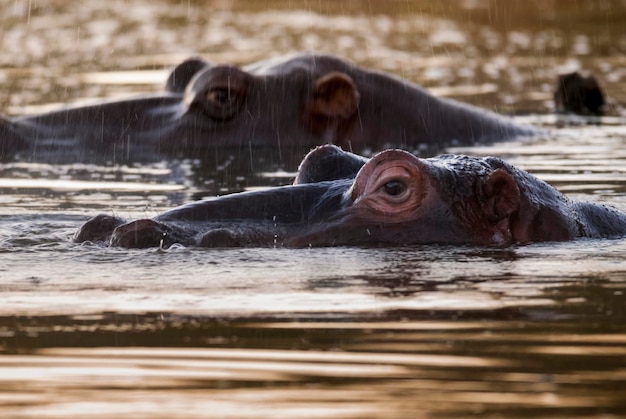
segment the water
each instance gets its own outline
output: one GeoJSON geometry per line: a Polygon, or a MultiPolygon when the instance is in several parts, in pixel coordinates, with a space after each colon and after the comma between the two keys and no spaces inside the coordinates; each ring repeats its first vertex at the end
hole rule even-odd
{"type": "MultiPolygon", "coordinates": [[[[351,417],[569,417],[614,418],[626,416],[626,240],[581,240],[502,249],[438,246],[299,249],[214,249],[122,250],[70,243],[69,238],[86,218],[101,211],[130,218],[145,217],[202,196],[288,183],[294,168],[284,167],[268,173],[206,172],[202,162],[183,161],[107,166],[20,161],[0,164],[0,417],[251,417],[320,418],[351,417]]],[[[499,156],[545,180],[574,198],[608,203],[626,211],[626,82],[626,4],[622,1],[581,2],[421,1],[328,3],[195,1],[29,2],[3,1],[0,64],[3,111],[10,114],[36,113],[65,103],[126,96],[158,89],[172,64],[197,53],[217,62],[244,63],[300,49],[336,53],[361,64],[393,72],[432,88],[434,92],[507,113],[549,128],[549,135],[527,141],[449,150],[453,152],[499,156]],[[553,84],[558,71],[580,68],[595,72],[609,97],[609,115],[599,123],[550,117],[553,84]]]]}

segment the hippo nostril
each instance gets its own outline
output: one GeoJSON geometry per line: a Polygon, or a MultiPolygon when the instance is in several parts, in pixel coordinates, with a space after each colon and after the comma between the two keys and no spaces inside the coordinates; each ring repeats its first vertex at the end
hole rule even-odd
{"type": "Polygon", "coordinates": [[[405,184],[400,181],[395,180],[387,182],[383,186],[384,190],[388,195],[395,196],[399,195],[404,192],[407,188],[405,184]]]}

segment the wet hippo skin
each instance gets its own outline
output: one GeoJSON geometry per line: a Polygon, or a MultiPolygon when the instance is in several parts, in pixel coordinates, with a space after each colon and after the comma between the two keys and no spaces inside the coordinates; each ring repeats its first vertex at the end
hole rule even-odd
{"type": "Polygon", "coordinates": [[[101,214],[88,221],[76,234],[74,242],[97,241],[120,247],[168,247],[176,243],[188,246],[216,247],[279,246],[296,247],[383,244],[462,244],[504,246],[544,241],[561,241],[581,237],[612,237],[626,235],[626,214],[604,205],[570,200],[543,181],[498,159],[451,155],[428,159],[420,159],[405,151],[394,149],[382,151],[369,160],[332,146],[322,146],[312,151],[303,161],[294,184],[260,191],[239,193],[192,203],[170,210],[153,218],[129,221],[101,214]]]}
{"type": "Polygon", "coordinates": [[[120,162],[154,160],[174,156],[209,159],[222,150],[248,155],[253,149],[264,148],[277,160],[299,157],[316,145],[331,143],[352,151],[377,150],[390,146],[413,149],[424,147],[435,151],[451,144],[469,145],[486,141],[507,139],[518,136],[537,134],[537,129],[516,124],[511,119],[480,108],[433,96],[419,86],[390,74],[358,67],[345,60],[327,55],[303,54],[260,62],[243,67],[212,64],[200,58],[191,58],[173,69],[162,93],[64,109],[39,115],[0,119],[0,155],[6,159],[18,152],[24,158],[45,160],[54,155],[73,161],[109,161],[120,162]]]}

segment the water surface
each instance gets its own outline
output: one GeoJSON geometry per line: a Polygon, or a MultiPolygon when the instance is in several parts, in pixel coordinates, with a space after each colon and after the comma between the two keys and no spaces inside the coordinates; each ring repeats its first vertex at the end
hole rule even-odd
{"type": "MultiPolygon", "coordinates": [[[[0,163],[0,416],[21,418],[124,417],[202,417],[271,418],[557,417],[614,418],[626,416],[626,240],[587,240],[506,248],[432,246],[299,249],[171,249],[125,250],[73,244],[68,240],[88,217],[101,212],[128,217],[145,217],[204,196],[289,183],[295,168],[275,166],[271,172],[230,170],[218,162],[176,161],[129,165],[54,164],[26,159],[0,163]]],[[[572,197],[610,204],[626,211],[626,82],[626,4],[622,1],[472,1],[320,2],[178,1],[39,2],[3,1],[0,61],[3,113],[22,114],[57,108],[61,104],[121,97],[159,90],[171,66],[193,54],[218,62],[242,64],[294,51],[309,50],[334,53],[361,64],[389,71],[429,87],[433,92],[506,113],[548,128],[548,135],[524,141],[448,150],[475,155],[497,155],[552,184],[572,197]],[[553,117],[551,97],[557,72],[578,69],[594,72],[609,95],[608,116],[598,120],[553,117]]]]}

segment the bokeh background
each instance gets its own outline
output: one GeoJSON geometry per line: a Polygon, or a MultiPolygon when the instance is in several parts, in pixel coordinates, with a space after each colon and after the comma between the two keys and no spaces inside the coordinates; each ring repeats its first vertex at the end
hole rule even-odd
{"type": "Polygon", "coordinates": [[[620,113],[626,98],[626,0],[483,0],[303,1],[275,1],[113,0],[102,2],[71,0],[2,0],[0,29],[0,102],[4,111],[12,114],[38,110],[29,107],[43,104],[64,103],[92,97],[110,97],[155,90],[165,78],[167,69],[191,55],[200,55],[215,62],[241,64],[296,51],[315,51],[333,53],[363,65],[390,71],[431,88],[434,93],[453,97],[508,113],[547,112],[552,109],[552,94],[557,73],[578,70],[590,71],[599,79],[614,106],[610,111],[620,113]]]}

